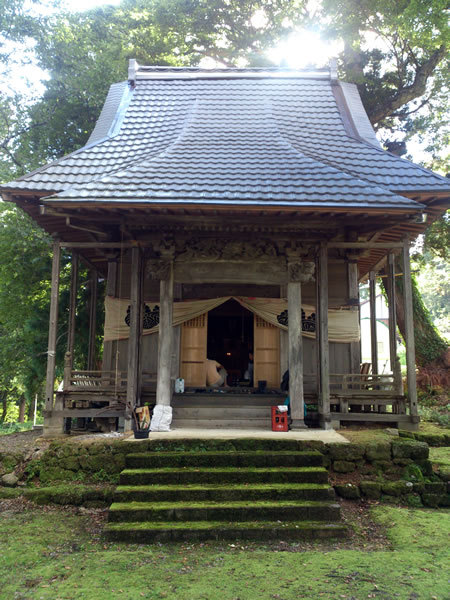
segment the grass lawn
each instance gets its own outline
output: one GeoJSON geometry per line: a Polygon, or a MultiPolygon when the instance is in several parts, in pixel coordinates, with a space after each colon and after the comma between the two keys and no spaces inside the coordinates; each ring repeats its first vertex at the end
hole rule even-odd
{"type": "Polygon", "coordinates": [[[37,508],[22,499],[0,502],[0,600],[60,600],[64,599],[103,600],[175,599],[180,600],[296,600],[300,599],[359,600],[370,598],[382,600],[449,600],[448,541],[450,513],[444,510],[409,509],[376,505],[371,508],[371,519],[364,508],[350,504],[358,531],[349,541],[316,545],[308,543],[296,544],[217,543],[140,546],[108,543],[100,537],[105,515],[98,511],[80,511],[70,508],[37,508]]]}

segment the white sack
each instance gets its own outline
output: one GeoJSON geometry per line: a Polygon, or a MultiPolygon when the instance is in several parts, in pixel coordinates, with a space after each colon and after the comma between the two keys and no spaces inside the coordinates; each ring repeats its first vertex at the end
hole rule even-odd
{"type": "Polygon", "coordinates": [[[151,421],[150,427],[150,431],[155,432],[166,432],[170,431],[170,425],[172,421],[172,406],[159,405],[157,404],[154,408],[151,421]]]}

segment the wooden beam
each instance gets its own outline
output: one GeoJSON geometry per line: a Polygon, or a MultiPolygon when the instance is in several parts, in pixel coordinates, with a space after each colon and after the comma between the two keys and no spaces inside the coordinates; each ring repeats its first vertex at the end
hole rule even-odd
{"type": "Polygon", "coordinates": [[[173,263],[171,262],[169,268],[167,277],[160,280],[160,318],[159,329],[158,362],[156,403],[160,405],[170,406],[172,397],[171,380],[172,343],[173,333],[172,328],[173,312],[173,300],[174,274],[173,263]]]}
{"type": "Polygon", "coordinates": [[[329,242],[328,245],[329,248],[359,249],[375,249],[375,248],[387,250],[391,248],[402,248],[402,242],[368,242],[329,242]]]}
{"type": "Polygon", "coordinates": [[[376,305],[376,274],[374,271],[370,271],[369,278],[369,292],[370,314],[371,349],[372,374],[378,374],[378,357],[377,334],[376,305]]]}
{"type": "Polygon", "coordinates": [[[317,339],[319,376],[318,378],[320,391],[319,394],[319,411],[321,424],[324,429],[331,429],[330,404],[329,360],[328,325],[328,250],[327,245],[323,243],[319,249],[317,263],[316,290],[318,314],[316,316],[316,335],[317,339]]]}
{"type": "Polygon", "coordinates": [[[95,353],[96,324],[97,292],[98,275],[96,270],[90,270],[89,287],[89,291],[90,291],[88,304],[89,308],[89,327],[88,350],[87,370],[93,370],[95,367],[95,362],[96,358],[95,353]]]}
{"type": "Polygon", "coordinates": [[[53,243],[52,277],[51,284],[50,314],[49,319],[49,332],[47,358],[46,391],[45,409],[49,411],[53,409],[56,353],[58,314],[59,284],[60,274],[60,250],[59,241],[55,239],[53,243]]]}
{"type": "Polygon", "coordinates": [[[417,416],[418,414],[415,363],[414,321],[413,312],[412,285],[411,278],[409,247],[409,243],[406,239],[404,242],[402,255],[404,279],[403,280],[405,331],[406,361],[407,365],[407,383],[410,412],[410,416],[417,416]]]}
{"type": "MultiPolygon", "coordinates": [[[[302,320],[301,315],[301,281],[293,281],[290,276],[290,280],[287,285],[288,313],[289,317],[288,324],[288,334],[289,392],[291,411],[292,425],[292,429],[305,429],[304,416],[303,364],[302,320]]],[[[288,265],[288,271],[291,272],[291,265],[288,265]]]]}
{"type": "Polygon", "coordinates": [[[132,411],[136,406],[138,402],[138,380],[139,366],[141,319],[142,290],[141,285],[142,278],[141,274],[142,268],[142,259],[140,247],[134,246],[131,253],[131,274],[130,297],[130,333],[128,343],[127,395],[127,406],[125,420],[125,429],[128,430],[131,428],[132,411]]]}

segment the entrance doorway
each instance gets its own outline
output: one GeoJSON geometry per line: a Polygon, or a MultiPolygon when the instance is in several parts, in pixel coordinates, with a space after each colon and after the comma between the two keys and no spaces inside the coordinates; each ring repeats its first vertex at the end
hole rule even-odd
{"type": "Polygon", "coordinates": [[[254,334],[254,321],[253,314],[235,301],[231,299],[208,313],[207,350],[207,358],[216,360],[224,366],[228,373],[228,385],[235,386],[244,382],[244,377],[248,373],[249,353],[253,352],[254,334]]]}

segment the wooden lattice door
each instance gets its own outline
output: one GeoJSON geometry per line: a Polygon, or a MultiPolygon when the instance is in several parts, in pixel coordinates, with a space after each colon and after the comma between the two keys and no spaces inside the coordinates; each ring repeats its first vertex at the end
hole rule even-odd
{"type": "Polygon", "coordinates": [[[194,387],[206,386],[206,371],[207,345],[207,312],[182,324],[181,329],[180,377],[185,380],[185,386],[194,387]]]}
{"type": "Polygon", "coordinates": [[[267,381],[267,387],[279,388],[280,384],[280,332],[279,328],[269,323],[257,315],[254,315],[254,385],[258,386],[258,381],[263,380],[267,381]]]}

